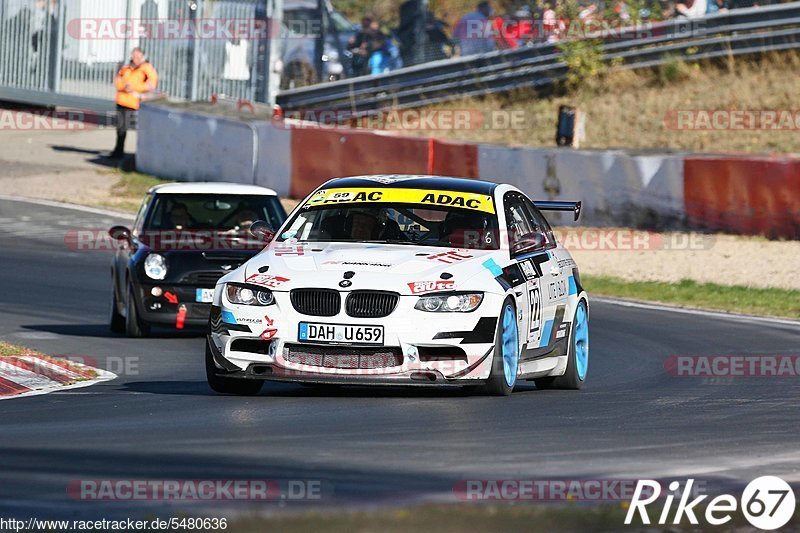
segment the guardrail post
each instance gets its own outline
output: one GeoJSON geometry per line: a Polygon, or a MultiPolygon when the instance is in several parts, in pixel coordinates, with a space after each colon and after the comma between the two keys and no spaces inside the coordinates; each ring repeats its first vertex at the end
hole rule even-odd
{"type": "Polygon", "coordinates": [[[49,48],[55,52],[50,59],[50,66],[48,70],[50,75],[48,82],[49,89],[54,92],[59,92],[61,87],[62,58],[64,45],[64,29],[68,21],[66,19],[66,2],[60,2],[56,5],[55,20],[55,28],[51,28],[51,38],[55,38],[55,44],[49,48]]]}
{"type": "MultiPolygon", "coordinates": [[[[190,63],[188,72],[189,100],[194,101],[198,100],[199,87],[199,61],[197,31],[192,31],[189,42],[189,57],[188,59],[190,63]]],[[[197,28],[197,13],[200,8],[199,1],[189,0],[189,18],[193,28],[197,28]]]]}
{"type": "Polygon", "coordinates": [[[280,84],[280,74],[274,70],[281,48],[283,12],[283,0],[259,0],[256,7],[255,16],[256,20],[264,22],[267,28],[267,34],[259,38],[256,45],[254,101],[274,105],[280,84]]]}

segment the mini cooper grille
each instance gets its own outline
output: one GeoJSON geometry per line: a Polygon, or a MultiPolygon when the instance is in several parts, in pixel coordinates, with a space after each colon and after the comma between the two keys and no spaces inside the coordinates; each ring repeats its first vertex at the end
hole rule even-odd
{"type": "Polygon", "coordinates": [[[349,316],[360,318],[378,318],[385,317],[392,313],[398,304],[399,298],[398,294],[389,292],[369,291],[354,291],[348,295],[345,306],[346,312],[349,316]]]}
{"type": "Polygon", "coordinates": [[[330,347],[299,345],[289,344],[283,358],[288,362],[308,366],[328,368],[351,369],[371,369],[403,366],[403,357],[399,348],[358,348],[343,346],[330,347]]]}
{"type": "Polygon", "coordinates": [[[311,316],[335,316],[339,311],[341,307],[341,298],[338,291],[327,289],[296,289],[290,292],[290,298],[293,306],[299,313],[311,316]]]}

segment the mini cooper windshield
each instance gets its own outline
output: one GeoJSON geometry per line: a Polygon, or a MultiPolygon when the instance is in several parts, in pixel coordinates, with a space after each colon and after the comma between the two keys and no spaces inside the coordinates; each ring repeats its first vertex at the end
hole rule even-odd
{"type": "Polygon", "coordinates": [[[276,228],[281,224],[281,208],[277,197],[264,195],[159,194],[155,199],[144,227],[144,231],[186,231],[243,232],[256,220],[267,220],[276,228]]]}
{"type": "Polygon", "coordinates": [[[407,189],[391,189],[398,201],[381,201],[392,198],[385,190],[377,192],[355,192],[334,189],[314,194],[294,215],[279,240],[295,239],[306,242],[369,242],[389,244],[406,244],[422,246],[492,249],[498,249],[498,224],[491,197],[466,193],[420,191],[417,195],[407,189]]]}

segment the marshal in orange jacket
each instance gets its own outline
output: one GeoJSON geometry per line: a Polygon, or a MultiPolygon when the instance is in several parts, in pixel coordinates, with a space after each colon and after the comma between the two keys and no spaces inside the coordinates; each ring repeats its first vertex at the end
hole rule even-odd
{"type": "Polygon", "coordinates": [[[136,67],[129,64],[122,67],[115,78],[115,85],[118,92],[115,100],[118,105],[131,109],[138,110],[140,105],[141,95],[156,90],[158,83],[158,75],[156,70],[149,62],[145,62],[136,67]],[[129,92],[125,91],[127,85],[129,92]]]}

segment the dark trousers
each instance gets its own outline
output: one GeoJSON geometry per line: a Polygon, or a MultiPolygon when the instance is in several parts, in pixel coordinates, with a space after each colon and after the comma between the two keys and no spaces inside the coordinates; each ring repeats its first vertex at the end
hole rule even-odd
{"type": "Polygon", "coordinates": [[[128,130],[131,129],[136,129],[137,111],[132,109],[117,105],[117,139],[114,154],[121,155],[124,153],[124,148],[128,130]]]}

